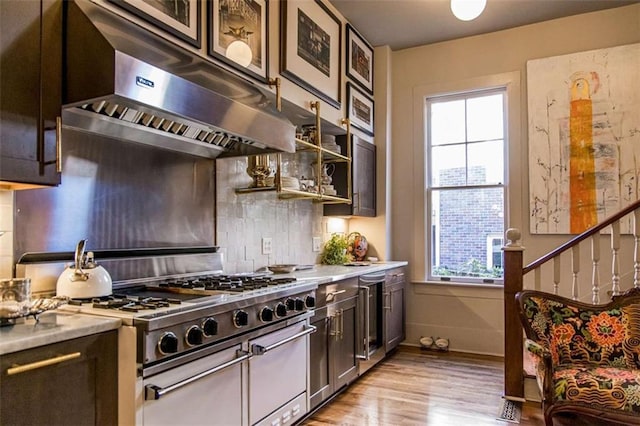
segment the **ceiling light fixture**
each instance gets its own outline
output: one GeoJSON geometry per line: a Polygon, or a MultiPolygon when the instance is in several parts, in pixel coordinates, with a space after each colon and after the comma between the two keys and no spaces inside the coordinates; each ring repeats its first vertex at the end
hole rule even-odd
{"type": "Polygon", "coordinates": [[[459,19],[463,21],[470,21],[478,17],[483,11],[486,5],[487,0],[451,0],[451,9],[454,15],[459,19]]]}

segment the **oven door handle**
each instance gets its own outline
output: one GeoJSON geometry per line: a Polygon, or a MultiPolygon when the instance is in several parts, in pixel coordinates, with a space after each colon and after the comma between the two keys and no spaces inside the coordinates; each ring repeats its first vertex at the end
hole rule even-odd
{"type": "Polygon", "coordinates": [[[263,355],[267,352],[290,342],[306,335],[316,332],[317,327],[310,325],[306,329],[296,334],[282,340],[269,346],[265,346],[254,344],[251,347],[251,351],[253,355],[263,355]]]}
{"type": "Polygon", "coordinates": [[[253,357],[252,353],[241,350],[237,350],[236,355],[241,355],[241,356],[191,377],[179,382],[164,388],[151,384],[145,386],[145,400],[157,400],[164,395],[176,390],[191,383],[200,379],[247,360],[253,357]]]}

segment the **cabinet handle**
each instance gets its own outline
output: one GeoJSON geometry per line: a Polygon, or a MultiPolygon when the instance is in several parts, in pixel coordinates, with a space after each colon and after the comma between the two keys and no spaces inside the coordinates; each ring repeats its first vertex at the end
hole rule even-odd
{"type": "Polygon", "coordinates": [[[14,375],[44,367],[57,364],[74,359],[81,357],[81,352],[75,352],[70,354],[62,355],[56,357],[35,362],[23,365],[17,365],[8,369],[7,370],[7,375],[14,375]]]}
{"type": "Polygon", "coordinates": [[[62,170],[62,128],[61,117],[57,115],[56,120],[56,172],[61,174],[62,170]]]}
{"type": "Polygon", "coordinates": [[[392,302],[391,297],[392,299],[392,293],[390,292],[386,292],[385,291],[384,296],[386,300],[388,296],[388,300],[389,304],[385,306],[383,306],[383,310],[384,309],[391,311],[393,310],[392,302]]]}
{"type": "Polygon", "coordinates": [[[341,290],[337,291],[331,292],[327,294],[326,299],[327,301],[332,300],[335,296],[346,292],[346,290],[341,290]]]}
{"type": "Polygon", "coordinates": [[[338,336],[337,325],[337,320],[338,312],[336,312],[336,314],[327,318],[329,321],[329,335],[332,336],[338,336]]]}
{"type": "MultiPolygon", "coordinates": [[[[44,157],[45,148],[44,145],[44,136],[42,136],[41,148],[39,150],[39,160],[42,174],[44,170],[44,166],[55,164],[57,174],[62,172],[62,127],[61,116],[56,116],[55,134],[56,143],[55,150],[55,160],[46,161],[44,157]]],[[[53,129],[51,127],[47,127],[43,130],[51,131],[53,129]]],[[[41,134],[44,135],[44,132],[41,134]]]]}
{"type": "Polygon", "coordinates": [[[338,339],[342,340],[343,336],[343,309],[341,309],[336,311],[335,315],[331,317],[332,325],[330,333],[331,336],[335,336],[337,340],[338,339]]]}
{"type": "Polygon", "coordinates": [[[343,316],[344,310],[342,309],[340,309],[339,314],[340,330],[339,332],[340,340],[342,340],[344,335],[344,314],[343,316]]]}

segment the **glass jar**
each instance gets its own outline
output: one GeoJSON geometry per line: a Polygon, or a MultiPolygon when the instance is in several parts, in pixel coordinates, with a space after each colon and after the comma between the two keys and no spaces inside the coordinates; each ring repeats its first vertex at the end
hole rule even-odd
{"type": "Polygon", "coordinates": [[[31,280],[28,278],[16,278],[12,279],[0,279],[0,318],[16,318],[28,314],[31,302],[31,280]]]}

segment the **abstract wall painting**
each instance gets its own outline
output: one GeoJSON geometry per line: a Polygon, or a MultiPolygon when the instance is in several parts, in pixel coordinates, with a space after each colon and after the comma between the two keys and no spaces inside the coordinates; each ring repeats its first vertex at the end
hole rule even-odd
{"type": "MultiPolygon", "coordinates": [[[[640,44],[627,45],[527,61],[529,152],[530,229],[533,234],[578,234],[595,225],[640,198],[640,67],[640,44]]],[[[621,232],[630,233],[631,217],[622,224],[621,232]]]]}

